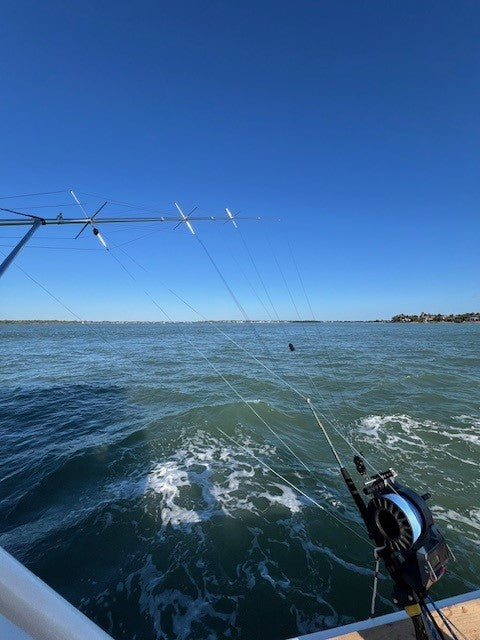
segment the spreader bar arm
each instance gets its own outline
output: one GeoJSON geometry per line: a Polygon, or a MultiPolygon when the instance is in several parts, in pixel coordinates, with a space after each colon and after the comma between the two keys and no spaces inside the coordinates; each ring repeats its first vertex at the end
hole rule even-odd
{"type": "MultiPolygon", "coordinates": [[[[115,218],[96,218],[96,224],[114,223],[118,224],[125,223],[151,223],[162,222],[171,223],[180,222],[185,223],[185,217],[167,216],[151,217],[140,218],[136,217],[132,218],[121,217],[115,218]]],[[[41,223],[46,225],[81,224],[89,223],[92,219],[80,218],[51,218],[47,219],[42,219],[41,223]]],[[[19,219],[0,219],[0,226],[27,226],[32,225],[31,219],[19,219]]],[[[201,216],[194,217],[188,216],[188,221],[202,221],[225,222],[224,218],[213,216],[201,216]]],[[[252,220],[260,221],[260,217],[244,217],[235,219],[252,220]]]]}

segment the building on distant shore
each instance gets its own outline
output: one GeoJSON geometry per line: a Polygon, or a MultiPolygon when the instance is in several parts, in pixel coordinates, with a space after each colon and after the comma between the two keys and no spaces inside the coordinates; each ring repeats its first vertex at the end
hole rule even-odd
{"type": "Polygon", "coordinates": [[[451,314],[447,315],[443,314],[434,314],[423,312],[418,315],[413,315],[399,314],[392,317],[391,322],[453,322],[457,323],[468,322],[480,322],[480,313],[476,312],[473,312],[461,314],[451,314]]]}

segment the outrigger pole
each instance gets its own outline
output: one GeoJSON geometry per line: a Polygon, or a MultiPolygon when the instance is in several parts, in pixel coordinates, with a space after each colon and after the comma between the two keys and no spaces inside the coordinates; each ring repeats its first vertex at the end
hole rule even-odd
{"type": "MultiPolygon", "coordinates": [[[[127,223],[185,223],[188,221],[197,222],[199,221],[226,222],[223,217],[211,216],[187,216],[183,217],[169,216],[160,216],[158,217],[121,217],[101,218],[96,220],[97,223],[105,224],[112,223],[116,224],[127,223]]],[[[85,218],[66,218],[62,217],[52,218],[40,218],[29,215],[29,218],[39,219],[42,225],[68,225],[89,224],[93,221],[93,217],[85,218]]],[[[33,224],[32,220],[12,219],[0,219],[0,226],[28,226],[33,224]]],[[[235,219],[252,220],[259,221],[260,217],[245,217],[239,218],[235,219]]]]}
{"type": "MultiPolygon", "coordinates": [[[[94,218],[107,203],[104,203],[93,215],[82,218],[65,218],[60,214],[55,218],[45,218],[1,207],[0,210],[16,214],[21,217],[9,219],[0,219],[0,227],[7,226],[15,227],[22,226],[31,226],[25,234],[0,265],[0,279],[20,251],[30,239],[40,226],[53,225],[83,225],[82,229],[76,237],[88,226],[92,227],[93,232],[106,249],[106,244],[93,223],[95,218],[95,224],[167,223],[177,223],[178,226],[184,223],[191,230],[190,221],[226,222],[224,218],[213,216],[186,216],[182,213],[180,217],[175,216],[139,217],[125,217],[94,218]]],[[[259,220],[259,217],[244,217],[245,220],[259,220]]]]}

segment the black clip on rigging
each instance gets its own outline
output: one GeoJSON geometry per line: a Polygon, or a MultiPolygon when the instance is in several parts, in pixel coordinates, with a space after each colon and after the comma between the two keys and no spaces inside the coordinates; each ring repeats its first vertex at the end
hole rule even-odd
{"type": "Polygon", "coordinates": [[[392,468],[369,477],[363,458],[358,455],[354,457],[354,464],[364,481],[363,493],[369,498],[367,505],[345,467],[341,469],[342,475],[366,526],[370,537],[379,549],[378,554],[384,561],[386,568],[394,582],[393,601],[397,606],[404,608],[413,621],[417,638],[423,640],[430,637],[423,621],[422,613],[425,609],[425,599],[431,586],[437,582],[445,573],[445,566],[454,557],[444,537],[435,523],[431,511],[426,502],[431,497],[429,493],[421,495],[410,489],[399,484],[396,480],[396,473],[392,468]]]}

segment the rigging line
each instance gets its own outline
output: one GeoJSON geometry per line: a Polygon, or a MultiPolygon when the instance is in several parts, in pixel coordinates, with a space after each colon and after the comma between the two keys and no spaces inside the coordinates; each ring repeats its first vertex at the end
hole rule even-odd
{"type": "Polygon", "coordinates": [[[246,404],[254,414],[297,460],[310,474],[312,471],[305,463],[285,441],[282,437],[278,435],[254,408],[236,389],[218,369],[197,347],[190,342],[197,350],[207,361],[210,365],[240,400],[246,404]]]}
{"type": "MultiPolygon", "coordinates": [[[[230,295],[246,321],[252,328],[252,330],[257,340],[269,357],[273,360],[272,355],[265,341],[261,337],[254,324],[253,324],[244,308],[231,288],[223,274],[204,243],[197,233],[194,233],[194,235],[207,256],[212,265],[222,281],[230,295]]],[[[177,204],[176,207],[181,211],[177,204]]]]}
{"type": "Polygon", "coordinates": [[[240,344],[233,338],[214,323],[206,318],[201,312],[196,309],[181,296],[167,286],[168,291],[205,321],[216,329],[220,333],[235,345],[235,346],[243,351],[252,358],[268,372],[286,385],[295,393],[304,400],[308,397],[276,372],[260,360],[252,353],[240,344]]]}
{"type": "MultiPolygon", "coordinates": [[[[141,264],[129,254],[123,248],[119,247],[120,251],[127,257],[135,264],[146,273],[149,273],[148,269],[141,264]]],[[[165,287],[164,288],[168,289],[168,287],[161,281],[159,281],[161,285],[165,287]]],[[[117,248],[117,247],[113,247],[113,248],[117,248]]]]}
{"type": "Polygon", "coordinates": [[[429,636],[434,640],[447,640],[447,639],[438,627],[426,605],[425,602],[419,604],[421,611],[421,618],[425,626],[428,631],[429,636]]]}
{"type": "MultiPolygon", "coordinates": [[[[195,313],[206,322],[214,327],[215,330],[226,338],[242,351],[251,357],[269,373],[274,376],[282,382],[295,393],[304,400],[307,401],[307,397],[301,391],[297,389],[285,378],[279,375],[276,371],[271,369],[261,361],[257,357],[236,341],[227,333],[222,330],[217,324],[209,320],[198,310],[185,300],[182,296],[166,285],[161,281],[159,281],[161,285],[188,308],[195,313]]],[[[148,270],[144,267],[124,250],[120,250],[139,267],[148,273],[148,270]]],[[[320,412],[320,415],[328,422],[328,418],[320,412]]]]}
{"type": "MultiPolygon", "coordinates": [[[[334,419],[332,427],[336,432],[354,452],[365,460],[365,461],[375,473],[378,473],[378,469],[368,460],[366,456],[357,449],[353,444],[343,433],[340,429],[338,421],[334,419]]],[[[310,312],[314,321],[317,322],[305,285],[293,253],[289,240],[286,241],[289,248],[292,260],[296,269],[310,312]]],[[[343,405],[347,404],[341,385],[334,368],[330,353],[326,345],[325,340],[322,334],[320,334],[322,338],[322,345],[332,370],[334,378],[337,384],[343,405]]],[[[395,488],[392,485],[392,489],[396,492],[395,488]]]]}
{"type": "MultiPolygon", "coordinates": [[[[25,207],[17,205],[17,209],[21,209],[30,208],[34,209],[43,208],[57,208],[74,207],[79,206],[75,203],[62,203],[60,204],[40,204],[42,205],[31,204],[25,207]]],[[[87,204],[85,202],[81,204],[87,204]]]]}
{"type": "Polygon", "coordinates": [[[298,319],[301,323],[302,320],[297,306],[294,299],[292,292],[281,267],[279,263],[276,255],[270,243],[269,244],[270,250],[273,256],[278,269],[280,273],[289,295],[291,301],[294,307],[298,319]]]}
{"type": "MultiPolygon", "coordinates": [[[[239,234],[243,244],[258,277],[261,283],[278,321],[280,321],[279,315],[265,284],[265,283],[261,275],[248,245],[242,232],[237,225],[233,225],[239,234]]],[[[320,395],[318,388],[302,362],[301,367],[304,375],[309,381],[312,386],[317,392],[320,395]]],[[[285,328],[282,323],[282,329],[286,341],[289,341],[285,328]]],[[[295,307],[296,308],[293,298],[290,291],[290,296],[295,307]]],[[[227,209],[227,214],[231,217],[228,210],[227,209]]],[[[300,317],[297,310],[297,314],[300,320],[300,317]]],[[[280,272],[283,274],[280,268],[280,272]]]]}
{"type": "Polygon", "coordinates": [[[65,193],[67,191],[65,190],[60,190],[58,191],[43,192],[35,193],[18,195],[10,196],[4,196],[0,197],[0,200],[11,199],[27,197],[45,195],[49,195],[65,193]]]}
{"type": "MultiPolygon", "coordinates": [[[[213,323],[209,320],[198,310],[185,300],[182,296],[160,281],[160,284],[187,307],[209,324],[213,326],[215,330],[226,338],[241,350],[251,357],[269,373],[278,379],[304,400],[308,402],[311,409],[326,438],[332,449],[337,460],[339,460],[338,456],[332,445],[329,437],[325,431],[323,425],[319,420],[318,416],[313,407],[311,400],[282,377],[275,371],[271,369],[219,327],[216,323],[213,323]]],[[[138,266],[147,272],[145,268],[128,254],[126,251],[122,250],[124,254],[132,260],[138,266]]],[[[265,423],[267,427],[276,437],[280,439],[285,446],[289,448],[283,440],[272,430],[270,426],[265,423]]],[[[328,423],[328,418],[321,413],[320,414],[328,423]]],[[[302,462],[294,452],[292,452],[294,456],[302,462]]],[[[147,293],[154,303],[156,304],[155,300],[147,293]]],[[[307,467],[308,471],[312,471],[307,467]]]]}
{"type": "MultiPolygon", "coordinates": [[[[68,247],[43,246],[36,245],[28,245],[24,248],[29,249],[37,249],[60,250],[65,250],[72,251],[70,250],[87,251],[102,251],[101,249],[93,248],[68,247]]],[[[0,246],[5,247],[12,249],[15,245],[0,244],[0,246]]],[[[66,238],[61,238],[64,239],[66,238]]]]}
{"type": "MultiPolygon", "coordinates": [[[[294,298],[293,294],[275,253],[269,241],[267,241],[277,267],[279,271],[288,293],[291,301],[294,307],[297,317],[300,323],[307,342],[309,342],[309,338],[308,334],[304,325],[294,298]]],[[[305,371],[305,372],[313,387],[319,396],[322,395],[318,387],[312,377],[309,373],[305,371]]],[[[331,417],[329,421],[334,424],[336,420],[333,410],[329,406],[328,410],[331,417]]],[[[302,363],[304,370],[306,369],[302,363]]]]}
{"type": "MultiPolygon", "coordinates": [[[[236,225],[233,226],[239,235],[243,245],[258,278],[267,297],[267,299],[271,307],[284,335],[285,341],[289,343],[289,338],[284,325],[280,319],[277,309],[267,288],[264,280],[258,268],[252,253],[241,229],[236,225]]],[[[301,366],[305,379],[309,380],[313,387],[316,388],[311,377],[310,377],[302,363],[301,366]]],[[[273,320],[272,316],[266,312],[272,320],[273,320]]],[[[266,308],[262,301],[262,305],[266,310],[266,308]]]]}
{"type": "MultiPolygon", "coordinates": [[[[274,312],[276,318],[280,323],[280,318],[274,305],[270,295],[263,278],[258,268],[248,245],[244,237],[242,230],[237,226],[236,229],[240,237],[244,247],[251,262],[257,276],[265,292],[268,301],[274,312]]],[[[286,333],[285,331],[285,338],[288,339],[286,333]]]]}
{"type": "MultiPolygon", "coordinates": [[[[165,229],[160,227],[148,233],[142,235],[138,237],[119,244],[115,245],[111,247],[112,249],[119,248],[137,241],[142,239],[153,235],[159,232],[173,232],[173,229],[165,229]]],[[[101,220],[98,221],[101,222],[101,220]]]]}
{"type": "MultiPolygon", "coordinates": [[[[39,287],[50,297],[79,321],[86,324],[90,330],[91,330],[99,337],[116,352],[118,351],[114,345],[105,338],[101,333],[97,332],[93,325],[87,322],[82,318],[74,311],[54,294],[46,287],[35,278],[22,268],[19,264],[15,263],[15,265],[22,273],[39,287]]],[[[5,255],[3,251],[0,251],[0,254],[5,255]]]]}
{"type": "MultiPolygon", "coordinates": [[[[356,454],[361,456],[370,467],[372,469],[378,474],[378,469],[369,461],[365,455],[358,450],[356,448],[342,432],[339,427],[341,426],[333,414],[333,410],[329,410],[331,418],[328,422],[333,429],[356,454]]],[[[272,254],[288,291],[293,305],[296,311],[298,319],[301,320],[298,309],[296,305],[290,288],[270,243],[268,243],[272,254]]],[[[313,310],[297,265],[292,252],[290,243],[288,241],[288,244],[293,262],[296,267],[307,302],[313,319],[316,320],[313,310]]],[[[327,349],[323,340],[323,347],[331,365],[334,376],[339,388],[340,389],[340,382],[339,381],[335,374],[333,366],[328,349],[327,349]]],[[[345,398],[340,390],[340,396],[343,404],[347,404],[345,398]]],[[[306,338],[309,339],[305,328],[302,323],[302,327],[306,338]]],[[[315,388],[319,393],[317,386],[313,380],[312,381],[315,388]]],[[[392,489],[396,492],[393,486],[392,489]]]]}
{"type": "Polygon", "coordinates": [[[263,301],[259,295],[250,279],[248,277],[240,262],[232,254],[232,257],[236,263],[239,269],[244,277],[252,292],[257,299],[267,315],[270,321],[274,323],[274,319],[268,308],[263,301]]]}
{"type": "Polygon", "coordinates": [[[317,321],[315,317],[311,303],[305,287],[304,282],[299,269],[297,262],[296,262],[290,241],[287,240],[287,244],[289,248],[291,257],[292,260],[296,269],[303,292],[313,320],[317,321]]]}
{"type": "MultiPolygon", "coordinates": [[[[284,377],[283,377],[264,363],[252,353],[219,327],[217,323],[214,323],[205,316],[179,294],[161,281],[158,281],[161,285],[188,308],[195,313],[207,323],[211,325],[216,331],[222,335],[238,348],[252,358],[269,373],[282,382],[295,393],[304,400],[307,401],[307,396],[293,385],[284,377]]],[[[120,250],[139,267],[148,273],[148,270],[144,267],[124,250],[120,250]]],[[[321,414],[323,418],[328,421],[325,415],[321,414]]]]}
{"type": "MultiPolygon", "coordinates": [[[[260,343],[273,362],[273,358],[271,353],[265,343],[261,338],[255,327],[251,322],[245,310],[235,295],[212,256],[198,234],[199,233],[193,233],[202,247],[207,256],[214,267],[237,306],[240,310],[247,322],[251,324],[252,328],[257,339],[260,343]]],[[[310,379],[310,382],[315,386],[311,378],[302,366],[307,380],[310,379]]],[[[178,210],[184,218],[188,221],[188,215],[186,218],[177,203],[176,206],[178,210]]],[[[327,422],[331,422],[328,419],[327,422]]]]}
{"type": "Polygon", "coordinates": [[[95,194],[87,193],[89,192],[78,191],[78,193],[92,197],[97,198],[104,200],[107,199],[111,203],[117,204],[123,206],[131,208],[135,208],[147,211],[163,214],[167,214],[170,212],[168,211],[152,207],[139,205],[126,202],[109,198],[95,194]]]}
{"type": "MultiPolygon", "coordinates": [[[[282,439],[258,413],[250,403],[242,397],[231,384],[218,370],[208,358],[198,349],[181,328],[182,332],[188,341],[206,360],[236,394],[251,410],[258,418],[269,430],[303,466],[310,473],[310,469],[287,443],[282,439]]],[[[43,290],[53,299],[58,303],[79,321],[83,322],[82,318],[37,280],[23,269],[20,265],[16,265],[26,276],[43,290]]],[[[168,320],[173,321],[169,315],[145,289],[144,292],[151,300],[154,304],[165,316],[168,320]]],[[[136,279],[117,257],[113,253],[109,252],[112,256],[132,279],[136,282],[136,279]]],[[[97,333],[91,325],[87,325],[105,341],[110,347],[116,351],[115,347],[103,336],[97,333]]]]}
{"type": "MultiPolygon", "coordinates": [[[[289,339],[285,327],[281,321],[277,310],[268,291],[266,286],[247,243],[242,232],[236,224],[234,224],[234,228],[240,235],[244,247],[267,296],[267,298],[273,310],[277,320],[280,324],[286,342],[289,343],[289,339]]],[[[247,282],[250,286],[271,320],[273,321],[273,318],[267,309],[266,305],[265,305],[242,269],[242,272],[247,282]]],[[[320,396],[318,389],[316,389],[313,379],[310,377],[302,361],[300,365],[305,379],[310,382],[311,388],[315,388],[320,396]]],[[[227,208],[227,215],[232,216],[227,208]]],[[[233,221],[233,218],[229,218],[233,221]]]]}
{"type": "Polygon", "coordinates": [[[459,640],[454,632],[451,636],[447,637],[437,621],[434,616],[432,612],[423,600],[420,604],[421,609],[423,614],[427,621],[430,631],[432,631],[433,626],[433,637],[437,640],[459,640]]]}
{"type": "MultiPolygon", "coordinates": [[[[298,319],[302,327],[305,337],[308,342],[309,339],[308,334],[303,323],[297,306],[290,287],[282,269],[279,263],[276,255],[270,243],[269,244],[270,250],[273,256],[278,269],[280,273],[289,295],[291,301],[293,305],[298,319]]],[[[320,392],[312,377],[308,374],[309,378],[311,381],[312,385],[319,394],[320,392]]],[[[332,418],[334,421],[333,411],[332,413],[332,418]]]]}
{"type": "Polygon", "coordinates": [[[214,427],[237,446],[245,451],[249,455],[259,462],[263,466],[304,497],[315,506],[326,512],[341,525],[348,529],[353,534],[371,547],[374,547],[366,538],[350,527],[342,520],[301,489],[286,478],[258,457],[250,450],[246,447],[238,442],[219,427],[214,427]]]}
{"type": "MultiPolygon", "coordinates": [[[[299,456],[295,452],[282,438],[262,417],[255,409],[235,388],[217,368],[191,340],[181,326],[179,327],[185,338],[200,354],[210,365],[229,387],[250,409],[256,416],[267,428],[285,447],[310,474],[311,470],[299,456]]],[[[146,289],[142,289],[144,293],[169,321],[173,323],[173,320],[166,311],[153,297],[146,289]]],[[[138,282],[137,278],[125,267],[120,259],[115,254],[111,253],[112,256],[130,277],[134,282],[138,282]]]]}
{"type": "MultiPolygon", "coordinates": [[[[214,327],[214,329],[226,338],[241,350],[251,357],[269,373],[278,379],[300,397],[308,403],[309,397],[295,387],[284,377],[279,374],[257,358],[257,357],[240,344],[233,338],[214,323],[206,318],[201,312],[196,309],[181,296],[170,288],[166,287],[168,291],[206,322],[214,327]]],[[[327,417],[321,414],[324,419],[327,417]]]]}
{"type": "MultiPolygon", "coordinates": [[[[84,320],[65,304],[56,296],[37,280],[27,272],[19,265],[15,263],[15,266],[28,278],[38,286],[54,300],[78,320],[81,322],[84,322],[84,320]]],[[[6,255],[2,250],[1,254],[5,256],[6,255]]]]}
{"type": "MultiPolygon", "coordinates": [[[[316,324],[318,321],[312,307],[309,295],[308,294],[297,262],[289,240],[287,238],[287,245],[289,249],[291,258],[297,273],[310,313],[313,320],[316,324]]],[[[331,355],[327,347],[322,333],[317,330],[317,335],[321,335],[323,349],[328,360],[339,391],[341,400],[343,405],[347,404],[340,382],[336,374],[331,355]]]]}
{"type": "Polygon", "coordinates": [[[8,208],[0,207],[0,211],[8,212],[25,217],[36,219],[40,219],[42,220],[44,219],[38,216],[33,215],[35,214],[31,214],[20,212],[16,210],[8,208]]]}
{"type": "MultiPolygon", "coordinates": [[[[254,259],[252,252],[251,252],[243,234],[237,224],[234,228],[240,236],[244,248],[254,268],[256,274],[265,292],[268,301],[274,313],[276,319],[279,324],[284,335],[285,341],[289,343],[289,338],[284,325],[280,318],[269,292],[254,259]]],[[[270,320],[274,322],[274,318],[242,268],[240,267],[243,275],[252,290],[266,312],[270,320]]],[[[304,371],[306,379],[309,375],[304,371]]]]}
{"type": "Polygon", "coordinates": [[[227,290],[234,301],[237,307],[240,311],[244,318],[247,323],[251,323],[250,319],[244,308],[231,288],[226,279],[221,271],[204,243],[198,235],[199,234],[195,234],[197,239],[211,263],[227,289],[227,290]]]}
{"type": "Polygon", "coordinates": [[[437,605],[430,595],[428,595],[427,598],[430,603],[442,620],[450,633],[454,638],[456,637],[455,633],[452,631],[452,627],[457,631],[464,640],[468,640],[464,633],[455,625],[437,605]]]}
{"type": "MultiPolygon", "coordinates": [[[[269,430],[292,454],[302,465],[307,471],[312,472],[309,468],[293,450],[270,426],[258,413],[254,408],[231,384],[218,370],[208,358],[198,348],[188,337],[182,329],[182,332],[188,341],[207,361],[210,365],[222,378],[232,390],[251,410],[258,418],[269,430]]],[[[16,264],[17,268],[21,271],[32,281],[38,286],[79,321],[84,322],[82,318],[37,280],[22,268],[20,265],[16,264]]],[[[146,290],[144,292],[167,318],[168,320],[172,321],[171,317],[166,312],[146,290]]],[[[131,278],[136,282],[136,279],[117,257],[113,253],[109,252],[131,278]]],[[[97,332],[92,325],[86,325],[103,339],[110,347],[116,351],[116,348],[102,335],[97,332]]]]}
{"type": "MultiPolygon", "coordinates": [[[[311,316],[314,322],[317,322],[307,291],[296,260],[289,240],[287,240],[287,244],[289,248],[291,258],[294,265],[308,306],[311,314],[311,316]]],[[[332,369],[333,374],[338,386],[340,392],[340,396],[343,404],[345,405],[346,401],[343,395],[341,390],[341,386],[335,372],[331,358],[330,353],[326,346],[325,342],[322,335],[322,340],[323,348],[332,369]]],[[[306,335],[306,331],[304,328],[305,333],[306,335]]]]}
{"type": "MultiPolygon", "coordinates": [[[[331,409],[329,411],[331,419],[327,421],[331,427],[355,453],[364,459],[365,461],[376,474],[380,471],[369,461],[365,455],[356,448],[342,432],[339,427],[340,426],[331,409]]],[[[298,319],[301,321],[301,319],[290,288],[274,252],[270,242],[268,242],[270,250],[273,256],[290,296],[293,305],[296,311],[298,319]]],[[[314,320],[313,310],[309,301],[303,281],[300,277],[305,295],[307,298],[310,309],[314,320]]],[[[333,447],[329,438],[322,424],[322,428],[331,448],[333,447]]],[[[305,336],[308,341],[308,335],[303,324],[302,325],[305,336]]],[[[324,343],[324,350],[329,358],[331,357],[324,343]]],[[[344,404],[346,404],[345,399],[341,392],[340,396],[344,404]]],[[[389,483],[393,491],[397,494],[397,491],[393,485],[389,483]]],[[[319,391],[314,381],[311,381],[319,394],[319,391]]],[[[340,387],[340,383],[334,374],[336,380],[339,387],[340,387]]],[[[339,460],[335,452],[334,454],[337,459],[337,463],[339,460]]],[[[296,264],[293,255],[292,256],[295,266],[296,264]]],[[[318,418],[316,415],[315,417],[318,423],[318,418]]],[[[300,274],[297,265],[297,272],[300,274]]],[[[289,245],[290,250],[291,252],[291,246],[289,245]]],[[[330,364],[332,364],[331,359],[330,360],[330,364]]]]}
{"type": "MultiPolygon", "coordinates": [[[[218,370],[208,358],[198,348],[188,337],[182,328],[180,327],[187,340],[207,361],[212,367],[235,393],[251,410],[258,418],[269,430],[290,452],[302,465],[308,472],[312,472],[309,468],[293,450],[270,426],[258,413],[254,408],[231,384],[218,370]]],[[[84,322],[82,318],[37,280],[22,268],[19,264],[14,265],[59,304],[78,320],[84,322]]],[[[169,321],[174,322],[169,315],[145,289],[144,292],[169,321]]],[[[132,279],[136,282],[138,281],[123,264],[113,253],[109,252],[112,256],[132,279]]],[[[112,349],[116,351],[114,345],[107,340],[104,336],[95,331],[92,325],[88,324],[87,326],[103,339],[112,349]]]]}
{"type": "MultiPolygon", "coordinates": [[[[30,274],[17,263],[14,265],[28,278],[45,292],[50,297],[55,301],[75,318],[87,327],[116,353],[118,353],[118,349],[101,333],[97,331],[91,323],[86,321],[61,300],[45,286],[30,274]]],[[[128,356],[121,354],[129,360],[131,360],[138,368],[138,363],[134,361],[128,356]]],[[[7,256],[4,252],[0,250],[0,255],[7,256]]]]}

